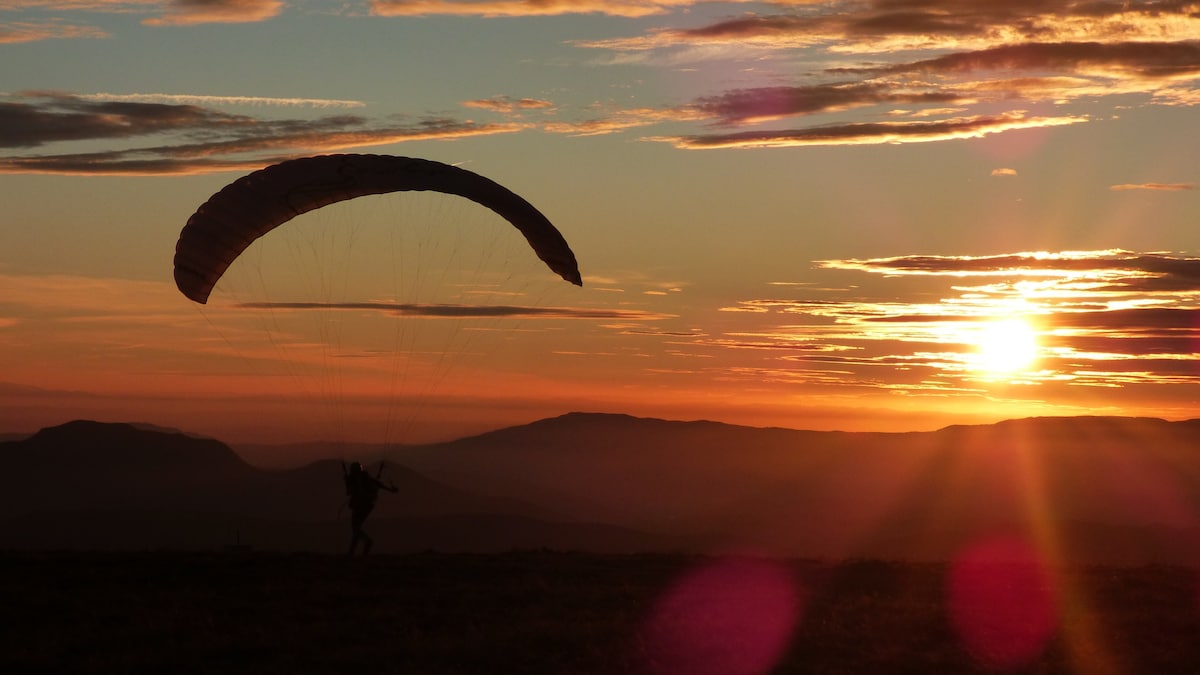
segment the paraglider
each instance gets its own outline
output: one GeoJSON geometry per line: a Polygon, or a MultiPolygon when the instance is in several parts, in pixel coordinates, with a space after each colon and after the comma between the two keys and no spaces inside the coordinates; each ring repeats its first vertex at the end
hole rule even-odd
{"type": "MultiPolygon", "coordinates": [[[[576,257],[558,229],[531,203],[495,181],[462,168],[430,160],[388,155],[336,154],[289,160],[243,175],[207,197],[181,228],[174,251],[175,284],[220,335],[242,372],[255,373],[249,389],[288,397],[293,413],[315,434],[336,438],[395,439],[397,426],[408,443],[418,427],[437,433],[434,425],[457,419],[450,407],[432,414],[429,407],[442,396],[468,396],[471,370],[459,367],[504,345],[503,331],[539,315],[535,310],[559,287],[555,275],[579,287],[582,283],[576,257]]],[[[527,330],[518,350],[537,350],[541,338],[527,330]]],[[[297,425],[286,425],[284,434],[301,434],[297,425]]],[[[258,429],[273,422],[244,421],[258,429]]]]}
{"type": "Polygon", "coordinates": [[[212,196],[189,219],[180,234],[174,259],[174,276],[178,289],[190,299],[203,305],[230,264],[255,240],[294,217],[334,203],[363,196],[403,191],[433,191],[462,196],[494,211],[518,229],[541,260],[553,271],[576,286],[582,283],[575,256],[558,230],[529,202],[494,181],[460,167],[423,159],[383,155],[343,154],[287,160],[241,177],[212,196]]]}
{"type": "MultiPolygon", "coordinates": [[[[288,160],[245,175],[216,192],[195,211],[180,232],[174,255],[174,279],[180,292],[207,312],[210,295],[217,299],[213,327],[238,326],[224,338],[249,368],[265,368],[267,375],[289,374],[295,385],[281,393],[273,376],[260,378],[274,400],[288,400],[288,432],[327,425],[321,439],[336,444],[349,440],[348,432],[389,445],[398,436],[410,440],[412,426],[434,423],[427,402],[466,350],[463,345],[480,333],[461,331],[457,324],[470,320],[482,329],[507,315],[536,315],[529,306],[512,306],[511,285],[545,274],[529,249],[551,270],[574,285],[583,285],[574,254],[556,227],[525,199],[492,180],[462,168],[430,160],[384,155],[340,154],[288,160]],[[239,349],[240,329],[261,318],[265,340],[249,339],[246,351],[239,349]],[[302,237],[305,255],[261,258],[265,247],[274,253],[293,252],[290,245],[276,247],[293,235],[302,237]],[[485,223],[507,221],[525,240],[502,228],[476,229],[477,215],[485,223]],[[355,207],[369,209],[374,201],[386,205],[385,214],[359,218],[355,207]],[[310,224],[323,234],[316,244],[304,238],[310,224]],[[290,289],[281,294],[303,302],[279,302],[278,288],[290,289]],[[529,271],[508,265],[525,256],[529,271]],[[447,245],[425,248],[425,235],[447,245]],[[425,200],[439,205],[430,212],[419,208],[425,200]],[[469,252],[477,250],[484,258],[472,265],[469,252]],[[389,241],[371,239],[379,227],[389,241]],[[401,407],[411,428],[402,430],[401,407]],[[432,330],[418,337],[420,323],[432,330]],[[516,248],[506,251],[500,238],[516,248]],[[486,263],[500,262],[496,271],[486,263]]],[[[371,549],[372,539],[361,529],[379,491],[397,489],[356,465],[345,466],[343,477],[352,514],[350,551],[371,549]]],[[[476,341],[469,353],[484,352],[476,341]]]]}

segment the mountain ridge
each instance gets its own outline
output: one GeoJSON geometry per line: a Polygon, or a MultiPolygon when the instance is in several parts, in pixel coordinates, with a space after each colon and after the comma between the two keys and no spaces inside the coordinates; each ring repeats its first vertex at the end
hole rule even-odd
{"type": "MultiPolygon", "coordinates": [[[[1030,417],[983,425],[953,425],[926,432],[830,432],[742,426],[704,420],[676,421],[609,413],[571,413],[442,443],[384,448],[388,476],[402,487],[398,495],[384,495],[370,521],[398,549],[426,546],[486,547],[555,545],[612,550],[751,550],[783,555],[944,559],[977,538],[1009,533],[1040,541],[1053,533],[1062,559],[1119,563],[1200,561],[1200,422],[1108,416],[1030,417]]],[[[0,545],[68,547],[70,538],[137,542],[139,521],[164,545],[213,545],[214,532],[243,532],[264,547],[337,549],[347,528],[337,459],[325,459],[286,469],[265,469],[248,463],[224,443],[175,431],[79,420],[42,430],[26,439],[0,443],[0,460],[8,469],[0,478],[0,545]],[[170,520],[189,524],[192,539],[171,533],[170,520]]]]}

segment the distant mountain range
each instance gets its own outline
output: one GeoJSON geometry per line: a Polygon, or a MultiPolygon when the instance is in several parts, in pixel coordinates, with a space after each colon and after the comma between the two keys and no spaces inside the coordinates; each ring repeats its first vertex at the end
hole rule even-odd
{"type": "MultiPolygon", "coordinates": [[[[973,543],[1000,536],[1020,536],[1060,562],[1200,564],[1200,422],[1116,417],[1034,418],[913,433],[846,433],[745,427],[709,422],[679,422],[606,414],[575,413],[445,443],[397,448],[325,446],[328,457],[371,457],[388,452],[385,476],[400,488],[398,495],[383,494],[368,526],[382,550],[490,551],[539,547],[611,552],[666,550],[731,551],[832,558],[946,559],[973,543]]],[[[326,458],[295,469],[271,470],[253,466],[221,442],[149,426],[75,421],[0,444],[0,548],[160,548],[213,549],[236,544],[268,549],[338,551],[348,540],[339,461],[326,458]]]]}

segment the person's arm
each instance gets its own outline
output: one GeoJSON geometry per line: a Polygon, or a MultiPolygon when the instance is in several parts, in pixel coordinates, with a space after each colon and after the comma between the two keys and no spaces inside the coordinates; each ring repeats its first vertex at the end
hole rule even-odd
{"type": "Polygon", "coordinates": [[[381,459],[374,479],[375,483],[378,487],[390,492],[394,493],[398,491],[398,488],[393,484],[386,484],[382,482],[382,476],[385,466],[385,462],[381,459]]]}

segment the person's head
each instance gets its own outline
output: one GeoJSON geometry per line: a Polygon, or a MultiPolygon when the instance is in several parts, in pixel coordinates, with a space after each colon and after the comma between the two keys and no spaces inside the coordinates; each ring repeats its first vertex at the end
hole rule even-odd
{"type": "Polygon", "coordinates": [[[350,472],[355,474],[363,472],[363,466],[358,462],[354,462],[350,464],[350,472]]]}

